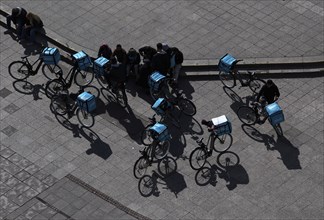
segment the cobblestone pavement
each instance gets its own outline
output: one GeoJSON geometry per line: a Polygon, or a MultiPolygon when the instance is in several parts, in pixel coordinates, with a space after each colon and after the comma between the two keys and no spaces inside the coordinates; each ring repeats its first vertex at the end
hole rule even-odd
{"type": "MultiPolygon", "coordinates": [[[[73,183],[66,177],[70,174],[134,211],[151,219],[286,219],[290,218],[315,219],[323,219],[323,102],[323,77],[311,78],[280,78],[274,79],[281,92],[280,105],[283,109],[286,120],[282,125],[284,137],[278,138],[275,132],[268,122],[254,127],[242,126],[235,113],[238,107],[251,99],[250,89],[236,87],[232,90],[224,89],[220,81],[212,77],[181,79],[180,86],[188,98],[192,99],[197,107],[197,113],[192,119],[184,116],[180,117],[182,125],[180,131],[170,124],[172,138],[169,156],[176,162],[177,169],[171,176],[163,177],[163,163],[158,170],[158,164],[154,163],[149,173],[158,178],[157,191],[149,197],[141,197],[138,187],[138,180],[133,177],[133,165],[140,155],[138,150],[143,148],[139,143],[139,133],[148,122],[147,117],[152,116],[151,99],[130,81],[127,94],[130,107],[124,109],[100,95],[98,100],[94,127],[87,129],[80,127],[75,116],[68,122],[63,117],[54,117],[49,108],[49,101],[44,94],[43,88],[46,78],[40,73],[28,80],[31,86],[23,87],[25,83],[15,82],[8,74],[8,66],[13,60],[18,60],[23,53],[30,53],[34,51],[33,47],[23,47],[15,41],[1,28],[0,92],[1,188],[0,202],[1,208],[1,218],[58,218],[93,219],[93,215],[104,215],[103,219],[116,218],[133,218],[90,193],[75,195],[77,190],[85,191],[73,183]],[[199,126],[200,119],[207,119],[227,114],[232,124],[233,145],[226,155],[230,158],[239,158],[239,165],[222,167],[216,153],[209,159],[210,169],[215,172],[212,181],[204,187],[195,177],[197,173],[190,168],[188,158],[192,150],[198,145],[194,141],[201,137],[207,138],[203,128],[199,126]]],[[[66,64],[59,62],[65,74],[70,67],[66,64]]]]}
{"type": "Polygon", "coordinates": [[[323,56],[324,40],[324,2],[320,0],[279,0],[275,1],[263,0],[255,0],[243,1],[231,0],[227,1],[203,0],[192,1],[186,0],[156,0],[152,1],[144,0],[140,1],[134,0],[110,1],[60,0],[43,1],[2,0],[1,4],[11,7],[20,6],[39,15],[43,20],[47,30],[51,30],[64,38],[63,43],[74,44],[78,45],[77,50],[83,49],[92,56],[96,56],[96,51],[102,43],[106,42],[113,48],[120,42],[127,51],[130,47],[139,48],[145,44],[155,46],[159,42],[166,42],[170,45],[176,46],[184,53],[185,59],[217,59],[229,52],[237,57],[246,58],[269,58],[309,56],[323,56]]]}

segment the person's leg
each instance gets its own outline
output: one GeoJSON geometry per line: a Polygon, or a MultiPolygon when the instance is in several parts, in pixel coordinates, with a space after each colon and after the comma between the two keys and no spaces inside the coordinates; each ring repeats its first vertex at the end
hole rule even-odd
{"type": "Polygon", "coordinates": [[[11,29],[11,20],[12,16],[10,15],[9,14],[6,18],[7,28],[10,29],[11,29]]]}
{"type": "Polygon", "coordinates": [[[36,27],[32,28],[31,27],[30,34],[30,42],[34,43],[38,43],[36,41],[36,34],[38,30],[38,28],[34,28],[36,27]]]}
{"type": "Polygon", "coordinates": [[[180,70],[182,66],[181,64],[176,64],[174,68],[173,77],[175,83],[178,83],[178,78],[179,76],[180,70]]]}
{"type": "Polygon", "coordinates": [[[18,21],[17,24],[17,30],[16,28],[18,40],[20,40],[22,37],[22,31],[24,27],[23,21],[18,21]]]}

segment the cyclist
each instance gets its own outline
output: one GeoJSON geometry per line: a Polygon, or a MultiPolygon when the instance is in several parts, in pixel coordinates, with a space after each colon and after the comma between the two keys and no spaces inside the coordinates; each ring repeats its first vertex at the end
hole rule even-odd
{"type": "Polygon", "coordinates": [[[279,99],[280,93],[278,87],[274,84],[272,80],[267,80],[266,84],[263,86],[258,94],[257,99],[257,101],[263,105],[264,105],[266,101],[266,103],[270,104],[274,102],[279,99]]]}
{"type": "MultiPolygon", "coordinates": [[[[123,86],[124,88],[124,84],[126,81],[126,68],[125,64],[116,62],[118,61],[116,57],[112,57],[110,61],[110,67],[107,68],[108,72],[104,75],[108,84],[108,88],[112,88],[114,84],[115,85],[118,84],[118,86],[123,86]]],[[[115,92],[114,88],[113,91],[114,92],[115,92]]]]}
{"type": "MultiPolygon", "coordinates": [[[[214,132],[212,133],[213,135],[214,138],[215,136],[215,135],[214,131],[215,127],[212,121],[210,120],[211,121],[207,121],[203,119],[201,122],[201,124],[206,125],[208,129],[209,132],[214,132]]],[[[215,144],[210,144],[210,146],[207,150],[207,154],[210,156],[212,153],[212,149],[213,151],[212,146],[215,144]]],[[[210,141],[214,141],[213,137],[212,140],[210,141]]]]}

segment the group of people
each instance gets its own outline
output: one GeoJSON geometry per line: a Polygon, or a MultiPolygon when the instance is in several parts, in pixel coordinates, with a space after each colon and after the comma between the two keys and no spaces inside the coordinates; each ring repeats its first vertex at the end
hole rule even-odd
{"type": "Polygon", "coordinates": [[[12,9],[11,15],[8,15],[6,19],[8,31],[9,30],[10,32],[11,28],[11,22],[16,26],[17,36],[19,42],[27,41],[26,44],[37,44],[36,39],[36,34],[43,31],[43,23],[39,16],[33,13],[29,12],[27,12],[24,8],[20,7],[17,7],[12,9]]]}
{"type": "Polygon", "coordinates": [[[156,45],[156,49],[150,46],[145,46],[141,47],[138,51],[134,48],[130,48],[127,52],[119,43],[113,51],[110,47],[106,44],[101,45],[98,52],[98,57],[104,57],[110,60],[111,66],[107,77],[107,81],[115,80],[119,81],[126,80],[131,74],[135,75],[135,79],[136,83],[144,88],[148,88],[148,78],[151,73],[157,71],[166,76],[173,77],[174,85],[177,86],[179,74],[182,66],[183,60],[183,54],[178,48],[174,47],[170,47],[165,43],[159,43],[156,45]],[[141,65],[141,56],[143,62],[141,65]]]}

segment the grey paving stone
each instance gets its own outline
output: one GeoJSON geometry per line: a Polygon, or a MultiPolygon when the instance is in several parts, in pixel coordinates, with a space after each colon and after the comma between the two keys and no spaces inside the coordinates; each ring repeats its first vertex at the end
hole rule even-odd
{"type": "Polygon", "coordinates": [[[10,126],[8,126],[1,130],[1,131],[9,137],[18,131],[17,129],[9,125],[10,126]]]}
{"type": "Polygon", "coordinates": [[[15,153],[14,151],[9,148],[6,148],[2,150],[1,149],[0,153],[3,158],[8,158],[15,153]]]}
{"type": "Polygon", "coordinates": [[[4,110],[10,114],[12,114],[20,109],[20,108],[15,105],[15,104],[12,103],[7,106],[2,109],[4,110]]]}
{"type": "Polygon", "coordinates": [[[0,90],[0,97],[5,98],[12,93],[11,91],[6,88],[4,88],[0,90]]]}

